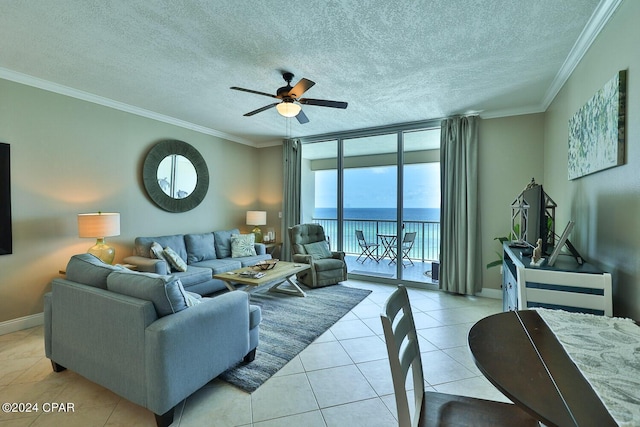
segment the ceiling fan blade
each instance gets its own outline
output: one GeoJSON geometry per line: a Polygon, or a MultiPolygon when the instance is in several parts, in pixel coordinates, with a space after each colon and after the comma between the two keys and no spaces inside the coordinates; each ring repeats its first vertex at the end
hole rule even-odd
{"type": "Polygon", "coordinates": [[[256,94],[270,97],[274,98],[278,98],[277,96],[263,92],[253,90],[237,87],[230,87],[230,89],[246,92],[256,94]]]}
{"type": "Polygon", "coordinates": [[[324,100],[316,99],[304,98],[298,100],[302,104],[312,105],[319,106],[337,108],[342,109],[346,109],[349,103],[345,102],[337,101],[324,100]]]}
{"type": "Polygon", "coordinates": [[[313,86],[316,84],[312,81],[305,78],[302,78],[289,92],[288,96],[295,98],[299,98],[305,92],[313,86]]]}
{"type": "Polygon", "coordinates": [[[280,103],[278,102],[276,103],[270,104],[268,105],[252,111],[243,115],[243,116],[248,117],[256,114],[274,107],[280,103]]]}
{"type": "Polygon", "coordinates": [[[304,124],[309,122],[309,120],[305,114],[301,109],[300,112],[295,116],[296,118],[300,124],[304,124]]]}

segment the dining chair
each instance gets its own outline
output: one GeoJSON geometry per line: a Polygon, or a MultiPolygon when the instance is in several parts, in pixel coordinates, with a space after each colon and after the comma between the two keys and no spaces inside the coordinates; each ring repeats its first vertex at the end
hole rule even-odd
{"type": "Polygon", "coordinates": [[[612,289],[611,274],[607,273],[599,274],[576,274],[560,271],[518,267],[517,272],[518,294],[518,309],[521,310],[533,307],[560,308],[569,311],[575,311],[608,316],[613,316],[612,299],[612,289]]]}
{"type": "Polygon", "coordinates": [[[362,230],[355,230],[357,240],[360,247],[362,251],[356,261],[359,261],[364,255],[363,263],[369,258],[377,263],[379,262],[375,252],[379,249],[380,244],[368,243],[365,238],[362,230]]]}
{"type": "Polygon", "coordinates": [[[401,261],[404,267],[410,264],[410,265],[414,266],[414,264],[410,258],[409,254],[414,244],[417,232],[408,232],[404,234],[404,235],[401,247],[402,253],[402,257],[401,261]],[[405,265],[405,260],[409,261],[405,265]]]}
{"type": "MultiPolygon", "coordinates": [[[[415,325],[407,291],[404,286],[400,286],[389,297],[384,305],[381,317],[391,370],[397,409],[399,427],[434,426],[469,426],[480,427],[521,426],[528,427],[539,426],[538,422],[518,407],[512,404],[435,392],[425,392],[422,362],[415,325]],[[410,406],[406,384],[409,368],[412,372],[414,399],[410,406]]],[[[424,359],[428,362],[428,353],[424,359]]]]}

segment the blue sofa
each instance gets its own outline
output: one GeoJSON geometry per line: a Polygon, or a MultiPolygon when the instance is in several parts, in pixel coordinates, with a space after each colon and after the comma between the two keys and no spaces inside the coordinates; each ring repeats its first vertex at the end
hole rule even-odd
{"type": "Polygon", "coordinates": [[[168,274],[170,266],[165,260],[154,258],[150,248],[155,241],[163,248],[171,248],[187,265],[187,271],[183,272],[174,270],[170,273],[181,279],[184,289],[203,295],[208,295],[227,288],[223,281],[211,278],[213,274],[218,274],[253,265],[262,260],[271,259],[271,255],[267,254],[265,245],[261,243],[254,244],[255,255],[234,257],[232,251],[232,236],[241,234],[238,229],[195,234],[182,234],[152,237],[137,237],[135,240],[134,255],[125,258],[124,262],[136,266],[137,271],[152,272],[158,274],[168,274]]]}
{"type": "Polygon", "coordinates": [[[261,312],[259,307],[250,305],[248,294],[243,291],[226,292],[214,298],[205,298],[184,290],[176,277],[130,271],[118,266],[107,265],[91,254],[74,255],[67,264],[66,279],[58,278],[53,280],[50,292],[45,295],[45,352],[56,373],[67,368],[129,400],[154,412],[159,426],[170,425],[173,419],[173,407],[226,370],[243,361],[247,363],[253,360],[258,342],[261,312]]]}

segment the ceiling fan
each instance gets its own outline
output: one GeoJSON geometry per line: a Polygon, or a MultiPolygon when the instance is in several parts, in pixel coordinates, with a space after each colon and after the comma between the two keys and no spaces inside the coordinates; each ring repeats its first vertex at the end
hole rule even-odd
{"type": "Polygon", "coordinates": [[[283,78],[288,84],[277,89],[276,95],[258,91],[233,86],[230,89],[266,96],[278,99],[282,101],[270,104],[245,114],[244,116],[251,116],[274,107],[277,109],[280,114],[286,117],[295,117],[301,125],[310,121],[301,108],[300,104],[346,109],[348,104],[347,102],[325,100],[306,98],[299,98],[316,83],[303,77],[294,87],[290,86],[294,76],[291,72],[283,72],[283,78]]]}

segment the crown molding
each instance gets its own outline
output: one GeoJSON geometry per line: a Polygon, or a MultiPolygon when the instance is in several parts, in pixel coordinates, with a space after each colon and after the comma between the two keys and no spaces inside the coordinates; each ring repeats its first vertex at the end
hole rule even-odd
{"type": "Polygon", "coordinates": [[[540,105],[532,105],[530,106],[520,107],[514,108],[510,108],[498,110],[488,110],[480,113],[479,116],[483,119],[490,119],[506,117],[522,115],[542,113],[546,110],[540,105]]]}
{"type": "Polygon", "coordinates": [[[35,77],[4,68],[0,67],[0,78],[59,94],[82,100],[158,121],[220,138],[253,147],[258,147],[254,142],[210,128],[137,107],[107,98],[35,77]]]}
{"type": "Polygon", "coordinates": [[[573,72],[596,38],[610,19],[623,0],[602,0],[586,25],[550,86],[542,102],[541,107],[543,111],[546,111],[573,72]]]}

